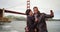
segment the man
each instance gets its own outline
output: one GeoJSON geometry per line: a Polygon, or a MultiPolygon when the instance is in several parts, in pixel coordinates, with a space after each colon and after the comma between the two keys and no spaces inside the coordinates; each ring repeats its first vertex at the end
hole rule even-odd
{"type": "Polygon", "coordinates": [[[52,10],[50,10],[50,15],[44,13],[40,13],[37,7],[35,7],[33,8],[35,20],[35,27],[37,31],[38,32],[49,32],[47,30],[46,21],[45,23],[46,20],[44,19],[49,18],[53,18],[54,16],[54,14],[52,10]]]}

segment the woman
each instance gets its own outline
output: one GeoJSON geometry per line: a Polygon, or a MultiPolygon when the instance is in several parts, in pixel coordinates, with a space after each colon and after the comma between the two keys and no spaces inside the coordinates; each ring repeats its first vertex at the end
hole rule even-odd
{"type": "Polygon", "coordinates": [[[37,30],[37,32],[48,32],[47,29],[46,23],[45,20],[47,18],[53,18],[54,16],[53,12],[52,11],[51,9],[50,13],[52,14],[49,15],[44,13],[40,13],[37,7],[35,7],[33,8],[34,12],[34,16],[36,25],[35,27],[37,30]]]}
{"type": "Polygon", "coordinates": [[[26,32],[34,32],[34,22],[33,11],[32,13],[31,9],[27,9],[26,11],[27,19],[27,23],[26,32]]]}

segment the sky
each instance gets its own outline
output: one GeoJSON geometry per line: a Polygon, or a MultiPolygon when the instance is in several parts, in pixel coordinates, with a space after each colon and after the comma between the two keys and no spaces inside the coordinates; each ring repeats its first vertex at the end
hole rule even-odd
{"type": "MultiPolygon", "coordinates": [[[[33,12],[33,7],[36,6],[37,6],[40,12],[43,13],[50,14],[50,10],[53,10],[54,14],[54,19],[60,19],[60,0],[30,0],[30,5],[33,12]]],[[[27,2],[26,1],[28,0],[0,0],[0,7],[1,9],[4,8],[7,10],[9,10],[19,12],[25,13],[26,9],[26,6],[27,2]]],[[[25,16],[23,15],[15,14],[9,13],[5,13],[5,15],[14,15],[21,16],[25,16]]]]}

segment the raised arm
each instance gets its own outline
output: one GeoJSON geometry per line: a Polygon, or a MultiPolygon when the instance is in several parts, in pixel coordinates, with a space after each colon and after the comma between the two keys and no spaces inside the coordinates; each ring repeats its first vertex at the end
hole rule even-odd
{"type": "Polygon", "coordinates": [[[46,14],[45,15],[46,18],[53,18],[54,16],[54,14],[52,10],[50,10],[50,15],[46,14]]]}

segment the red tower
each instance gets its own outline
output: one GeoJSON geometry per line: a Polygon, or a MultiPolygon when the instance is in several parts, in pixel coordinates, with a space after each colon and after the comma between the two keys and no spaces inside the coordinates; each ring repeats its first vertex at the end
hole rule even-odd
{"type": "Polygon", "coordinates": [[[27,0],[27,9],[30,9],[30,0],[27,0]]]}

